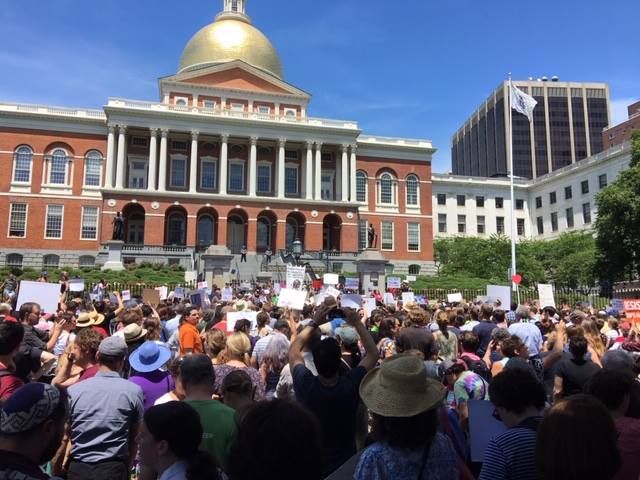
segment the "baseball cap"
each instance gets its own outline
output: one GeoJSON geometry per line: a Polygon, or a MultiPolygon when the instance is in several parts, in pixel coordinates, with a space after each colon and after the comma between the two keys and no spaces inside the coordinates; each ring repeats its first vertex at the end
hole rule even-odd
{"type": "Polygon", "coordinates": [[[124,357],[128,352],[127,345],[125,341],[122,337],[110,336],[101,341],[98,351],[101,355],[112,357],[124,357]]]}

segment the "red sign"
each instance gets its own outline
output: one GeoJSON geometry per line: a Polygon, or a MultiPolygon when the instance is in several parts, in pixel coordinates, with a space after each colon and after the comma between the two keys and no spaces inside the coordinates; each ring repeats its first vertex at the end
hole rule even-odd
{"type": "Polygon", "coordinates": [[[640,322],[640,299],[623,299],[625,313],[627,320],[634,322],[640,322]]]}
{"type": "Polygon", "coordinates": [[[516,274],[512,276],[512,281],[516,284],[520,284],[522,280],[522,276],[518,274],[516,274]]]}
{"type": "Polygon", "coordinates": [[[323,281],[321,280],[313,280],[312,284],[312,288],[317,289],[321,289],[323,285],[323,281]]]}

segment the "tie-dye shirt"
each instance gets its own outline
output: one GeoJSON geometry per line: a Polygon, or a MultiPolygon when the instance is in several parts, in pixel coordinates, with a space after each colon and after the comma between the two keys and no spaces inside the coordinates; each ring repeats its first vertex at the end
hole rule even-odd
{"type": "Polygon", "coordinates": [[[479,375],[471,371],[463,371],[454,385],[454,397],[456,404],[466,403],[469,399],[480,400],[489,400],[488,383],[479,375]]]}

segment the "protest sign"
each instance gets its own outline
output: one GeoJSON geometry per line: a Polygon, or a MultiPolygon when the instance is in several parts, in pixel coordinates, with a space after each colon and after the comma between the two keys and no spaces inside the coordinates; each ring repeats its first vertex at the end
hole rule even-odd
{"type": "Polygon", "coordinates": [[[201,294],[201,290],[196,292],[191,292],[189,295],[189,300],[192,306],[202,307],[203,303],[201,294]]]}
{"type": "Polygon", "coordinates": [[[56,313],[58,308],[58,304],[60,300],[60,285],[57,283],[48,283],[22,280],[20,285],[16,307],[19,310],[23,303],[34,302],[39,304],[43,313],[56,313]]]}
{"type": "Polygon", "coordinates": [[[245,319],[251,321],[251,328],[255,328],[257,324],[257,312],[253,311],[243,311],[241,312],[228,312],[226,316],[227,320],[227,332],[233,332],[236,324],[238,320],[245,319]]]}
{"type": "Polygon", "coordinates": [[[345,278],[345,289],[354,290],[358,290],[359,288],[359,279],[357,278],[356,278],[349,277],[345,278]]]}
{"type": "Polygon", "coordinates": [[[69,280],[69,291],[72,292],[83,292],[85,289],[85,283],[84,279],[71,279],[73,280],[69,280]]]}
{"type": "Polygon", "coordinates": [[[176,287],[174,291],[174,298],[177,299],[184,299],[185,293],[185,291],[183,287],[176,287]]]}
{"type": "Polygon", "coordinates": [[[550,284],[538,284],[538,291],[540,306],[542,308],[549,306],[556,308],[553,291],[553,286],[550,284]]]}
{"type": "Polygon", "coordinates": [[[245,291],[250,291],[252,290],[252,286],[250,282],[242,282],[240,285],[240,290],[245,291]]]}
{"type": "Polygon", "coordinates": [[[337,289],[331,286],[330,286],[326,288],[325,292],[336,299],[341,295],[341,292],[337,289]]]}
{"type": "Polygon", "coordinates": [[[511,287],[507,286],[491,285],[487,285],[487,295],[491,301],[495,304],[500,303],[503,309],[507,310],[510,308],[511,300],[511,287]]]}
{"type": "Polygon", "coordinates": [[[388,277],[387,280],[387,288],[391,289],[394,288],[400,288],[401,286],[401,279],[398,277],[388,277]]]}
{"type": "Polygon", "coordinates": [[[317,279],[312,281],[312,288],[317,289],[321,289],[323,286],[323,280],[317,279]]]}
{"type": "Polygon", "coordinates": [[[159,286],[161,287],[156,287],[155,290],[158,291],[160,300],[166,300],[168,295],[168,287],[166,286],[159,286]]]}
{"type": "Polygon", "coordinates": [[[372,311],[376,309],[377,306],[375,298],[366,298],[365,301],[365,307],[369,315],[370,315],[372,311]]]}
{"type": "Polygon", "coordinates": [[[285,289],[280,290],[280,293],[277,306],[283,308],[289,308],[295,310],[302,310],[304,306],[305,301],[307,292],[303,290],[285,289]]]}
{"type": "Polygon", "coordinates": [[[426,296],[422,295],[417,295],[419,296],[415,296],[415,302],[421,305],[428,305],[428,300],[426,296]]]}
{"type": "Polygon", "coordinates": [[[339,282],[339,274],[327,273],[323,275],[323,283],[326,285],[337,285],[339,282]]]}
{"type": "Polygon", "coordinates": [[[384,304],[387,305],[396,305],[396,302],[394,297],[392,293],[388,292],[387,291],[384,295],[384,304]]]}
{"type": "Polygon", "coordinates": [[[624,312],[624,303],[622,299],[618,299],[614,298],[611,302],[611,307],[616,310],[620,313],[624,312]]]}
{"type": "Polygon", "coordinates": [[[499,420],[494,417],[495,406],[490,401],[482,400],[468,400],[467,402],[469,413],[469,422],[471,458],[472,462],[482,462],[484,454],[490,440],[496,436],[506,431],[507,427],[499,420]]]}
{"type": "Polygon", "coordinates": [[[274,293],[275,295],[279,295],[281,291],[281,285],[279,283],[275,283],[273,287],[274,293]]]}
{"type": "Polygon", "coordinates": [[[315,305],[319,305],[329,296],[326,291],[327,290],[325,290],[318,292],[314,297],[314,301],[315,305]]]}
{"type": "Polygon", "coordinates": [[[635,323],[640,321],[640,299],[623,299],[624,309],[625,315],[627,320],[635,323]]]}
{"type": "Polygon", "coordinates": [[[144,288],[142,294],[142,298],[143,302],[153,306],[157,306],[160,302],[160,293],[155,289],[150,289],[144,288]]]}
{"type": "Polygon", "coordinates": [[[415,275],[407,275],[406,277],[406,281],[409,282],[415,282],[417,278],[415,275]]]}
{"type": "Polygon", "coordinates": [[[197,283],[197,286],[198,290],[205,290],[208,288],[208,284],[207,281],[201,281],[197,283]]]}
{"type": "Polygon", "coordinates": [[[457,303],[462,302],[463,299],[462,294],[463,293],[457,292],[456,293],[452,293],[447,295],[448,303],[457,303]]]}
{"type": "Polygon", "coordinates": [[[223,289],[221,297],[221,301],[227,302],[231,302],[233,299],[233,289],[229,287],[227,287],[223,289]]]}
{"type": "Polygon", "coordinates": [[[342,307],[351,308],[358,310],[362,307],[362,298],[360,295],[348,294],[342,294],[340,302],[342,307]]]}
{"type": "Polygon", "coordinates": [[[287,265],[286,276],[286,288],[291,289],[300,290],[304,284],[304,280],[306,271],[306,267],[300,267],[289,265],[287,265]]]}
{"type": "Polygon", "coordinates": [[[121,293],[121,297],[123,301],[130,301],[131,299],[131,295],[130,290],[123,290],[121,293]]]}
{"type": "Polygon", "coordinates": [[[413,292],[403,292],[402,295],[402,301],[406,306],[406,304],[411,302],[415,302],[415,296],[413,292]]]}

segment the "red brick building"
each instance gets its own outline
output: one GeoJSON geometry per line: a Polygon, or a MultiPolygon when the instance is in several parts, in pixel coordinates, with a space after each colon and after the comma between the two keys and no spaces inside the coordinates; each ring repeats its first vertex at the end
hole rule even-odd
{"type": "Polygon", "coordinates": [[[112,221],[117,211],[124,214],[125,261],[179,262],[190,270],[198,267],[198,256],[208,245],[225,245],[236,255],[244,244],[251,255],[288,249],[297,238],[309,252],[329,252],[349,264],[366,246],[366,225],[373,224],[378,235],[377,248],[397,271],[427,272],[433,264],[431,201],[431,157],[434,151],[429,141],[364,136],[355,122],[313,118],[306,115],[311,95],[283,80],[282,68],[275,50],[244,13],[244,2],[225,0],[225,10],[193,37],[183,52],[178,74],[160,79],[160,101],[152,102],[110,98],[102,111],[0,103],[0,160],[6,168],[0,182],[0,264],[49,268],[102,263],[112,232],[112,221]]]}
{"type": "Polygon", "coordinates": [[[628,142],[631,140],[631,134],[633,130],[640,130],[640,101],[639,101],[632,104],[627,107],[628,113],[628,118],[627,120],[609,128],[606,128],[603,132],[603,143],[607,149],[608,148],[628,142]]]}

